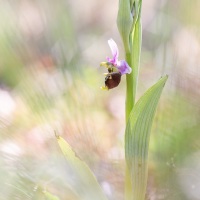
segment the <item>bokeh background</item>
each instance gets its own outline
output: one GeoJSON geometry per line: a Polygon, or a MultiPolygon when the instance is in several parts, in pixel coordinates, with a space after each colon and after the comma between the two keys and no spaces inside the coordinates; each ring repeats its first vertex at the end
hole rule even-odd
{"type": "MultiPolygon", "coordinates": [[[[124,130],[125,76],[118,88],[108,91],[101,91],[99,87],[104,85],[104,78],[103,74],[106,70],[99,67],[99,63],[105,60],[111,53],[107,43],[108,39],[113,38],[118,44],[120,51],[120,59],[124,59],[123,48],[116,24],[118,0],[89,0],[85,1],[61,0],[56,1],[38,0],[0,0],[0,7],[0,172],[0,200],[39,199],[45,199],[43,191],[47,190],[62,199],[78,199],[73,193],[73,186],[80,188],[80,184],[75,182],[61,153],[55,138],[54,131],[63,136],[73,148],[78,156],[87,163],[95,174],[104,191],[110,200],[124,198],[124,130]]],[[[153,125],[150,144],[148,189],[146,199],[151,200],[200,200],[200,23],[200,0],[144,0],[142,16],[143,24],[143,40],[139,81],[138,98],[154,83],[163,75],[168,74],[169,78],[162,95],[153,125]]]]}

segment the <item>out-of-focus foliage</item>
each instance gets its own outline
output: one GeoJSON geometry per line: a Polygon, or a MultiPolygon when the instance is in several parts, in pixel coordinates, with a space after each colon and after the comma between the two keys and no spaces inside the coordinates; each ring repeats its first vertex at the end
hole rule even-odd
{"type": "Polygon", "coordinates": [[[53,195],[50,193],[46,191],[45,190],[44,194],[47,200],[59,200],[59,198],[54,195],[53,195]]]}
{"type": "MultiPolygon", "coordinates": [[[[0,200],[27,199],[45,199],[44,191],[47,191],[61,199],[77,199],[70,187],[74,180],[67,165],[58,148],[54,134],[54,129],[67,140],[79,157],[87,163],[93,171],[102,187],[108,199],[123,199],[124,171],[124,154],[123,145],[125,124],[124,119],[124,97],[125,91],[124,78],[118,88],[107,92],[98,89],[104,84],[103,70],[99,69],[99,63],[111,54],[107,46],[107,40],[112,37],[119,45],[122,51],[122,46],[116,25],[118,2],[113,0],[93,1],[68,0],[50,1],[45,0],[37,1],[9,1],[0,1],[0,149],[0,200]],[[67,182],[70,178],[71,183],[67,182]]],[[[150,147],[148,188],[147,199],[180,200],[199,199],[200,177],[200,105],[200,84],[199,57],[200,53],[199,22],[199,1],[179,0],[144,0],[142,13],[143,25],[143,41],[139,82],[139,93],[141,94],[163,74],[169,74],[169,79],[159,105],[153,126],[150,147]]],[[[121,59],[125,59],[121,53],[121,59]]]]}
{"type": "MultiPolygon", "coordinates": [[[[105,200],[107,199],[101,188],[94,175],[85,162],[81,161],[75,154],[68,143],[61,137],[60,136],[56,136],[60,148],[62,152],[65,157],[66,161],[70,167],[72,175],[76,181],[76,184],[79,186],[74,185],[73,184],[75,193],[79,198],[81,200],[81,199],[86,200],[94,199],[105,200]]],[[[70,182],[70,179],[66,181],[70,182]]]]}

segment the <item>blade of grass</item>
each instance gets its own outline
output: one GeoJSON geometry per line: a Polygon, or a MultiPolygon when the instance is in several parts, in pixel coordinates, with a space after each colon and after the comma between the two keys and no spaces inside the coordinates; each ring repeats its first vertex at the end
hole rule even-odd
{"type": "Polygon", "coordinates": [[[131,192],[130,189],[130,184],[129,188],[125,188],[128,195],[126,195],[126,199],[139,200],[144,200],[145,198],[147,180],[148,160],[148,148],[149,144],[150,132],[158,102],[164,86],[166,82],[168,77],[166,76],[162,78],[155,84],[145,92],[145,93],[134,106],[129,117],[126,129],[125,136],[125,155],[127,166],[127,173],[130,177],[126,176],[127,182],[131,183],[131,192]]]}
{"type": "Polygon", "coordinates": [[[62,152],[66,159],[68,163],[71,167],[74,172],[78,178],[78,180],[81,184],[82,182],[81,189],[76,190],[76,188],[74,188],[74,189],[78,195],[79,195],[80,199],[87,200],[95,199],[96,200],[107,200],[107,199],[101,188],[94,175],[87,165],[76,156],[74,152],[71,148],[70,146],[62,137],[58,136],[57,135],[57,140],[62,152]]]}
{"type": "Polygon", "coordinates": [[[50,200],[60,200],[58,197],[50,193],[51,192],[44,191],[45,199],[50,200]]]}

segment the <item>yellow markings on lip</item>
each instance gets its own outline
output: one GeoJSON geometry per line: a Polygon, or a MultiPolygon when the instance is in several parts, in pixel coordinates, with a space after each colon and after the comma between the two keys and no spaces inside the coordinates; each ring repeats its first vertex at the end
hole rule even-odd
{"type": "Polygon", "coordinates": [[[109,90],[107,86],[103,86],[99,88],[103,89],[101,90],[109,90]]]}

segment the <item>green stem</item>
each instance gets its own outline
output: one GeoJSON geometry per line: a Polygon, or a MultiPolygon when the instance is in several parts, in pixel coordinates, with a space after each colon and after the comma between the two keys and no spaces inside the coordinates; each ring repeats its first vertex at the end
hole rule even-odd
{"type": "MultiPolygon", "coordinates": [[[[129,116],[134,105],[135,101],[134,82],[134,77],[133,73],[126,75],[126,111],[125,109],[126,115],[126,123],[128,122],[129,116]]],[[[126,166],[125,189],[125,200],[129,200],[132,199],[133,192],[132,191],[131,177],[130,172],[128,168],[128,166],[126,166]]],[[[126,60],[130,67],[131,65],[132,67],[131,57],[131,53],[126,53],[126,60]]]]}
{"type": "MultiPolygon", "coordinates": [[[[128,123],[129,117],[130,114],[134,106],[136,99],[137,84],[138,80],[139,69],[140,57],[141,49],[142,35],[141,22],[140,20],[142,0],[139,0],[139,2],[136,2],[136,11],[137,11],[133,21],[133,25],[132,30],[129,36],[130,47],[130,51],[126,53],[126,60],[129,65],[132,69],[132,73],[126,75],[126,106],[125,110],[126,116],[126,124],[128,123]]],[[[127,164],[126,166],[125,189],[125,200],[131,200],[133,199],[133,195],[135,192],[133,190],[131,178],[131,173],[129,168],[127,164]]],[[[125,145],[126,147],[126,142],[125,145]]]]}
{"type": "MultiPolygon", "coordinates": [[[[128,121],[128,119],[131,111],[135,102],[135,98],[134,89],[133,90],[134,86],[134,77],[132,72],[131,74],[127,74],[126,77],[126,124],[128,121]]],[[[131,60],[131,53],[126,53],[126,60],[130,67],[131,65],[132,67],[131,60]]]]}
{"type": "MultiPolygon", "coordinates": [[[[126,123],[128,122],[129,116],[134,106],[136,98],[137,84],[138,80],[139,68],[140,59],[141,47],[141,37],[142,33],[141,26],[140,18],[138,18],[135,23],[133,31],[130,38],[131,44],[131,51],[126,53],[126,60],[131,67],[132,69],[132,73],[126,75],[126,123]]],[[[130,172],[127,165],[126,168],[126,173],[125,192],[125,200],[131,200],[133,196],[132,184],[131,181],[130,172]]]]}
{"type": "Polygon", "coordinates": [[[142,32],[140,19],[138,18],[133,29],[133,31],[130,37],[131,45],[131,51],[126,53],[126,60],[131,67],[132,69],[132,73],[126,75],[126,124],[128,121],[129,115],[135,103],[137,87],[138,78],[139,70],[140,59],[141,47],[141,40],[142,32]]]}
{"type": "Polygon", "coordinates": [[[129,171],[127,164],[126,167],[126,169],[125,173],[126,171],[125,178],[125,200],[132,200],[133,194],[132,187],[131,178],[130,169],[129,171]]]}

